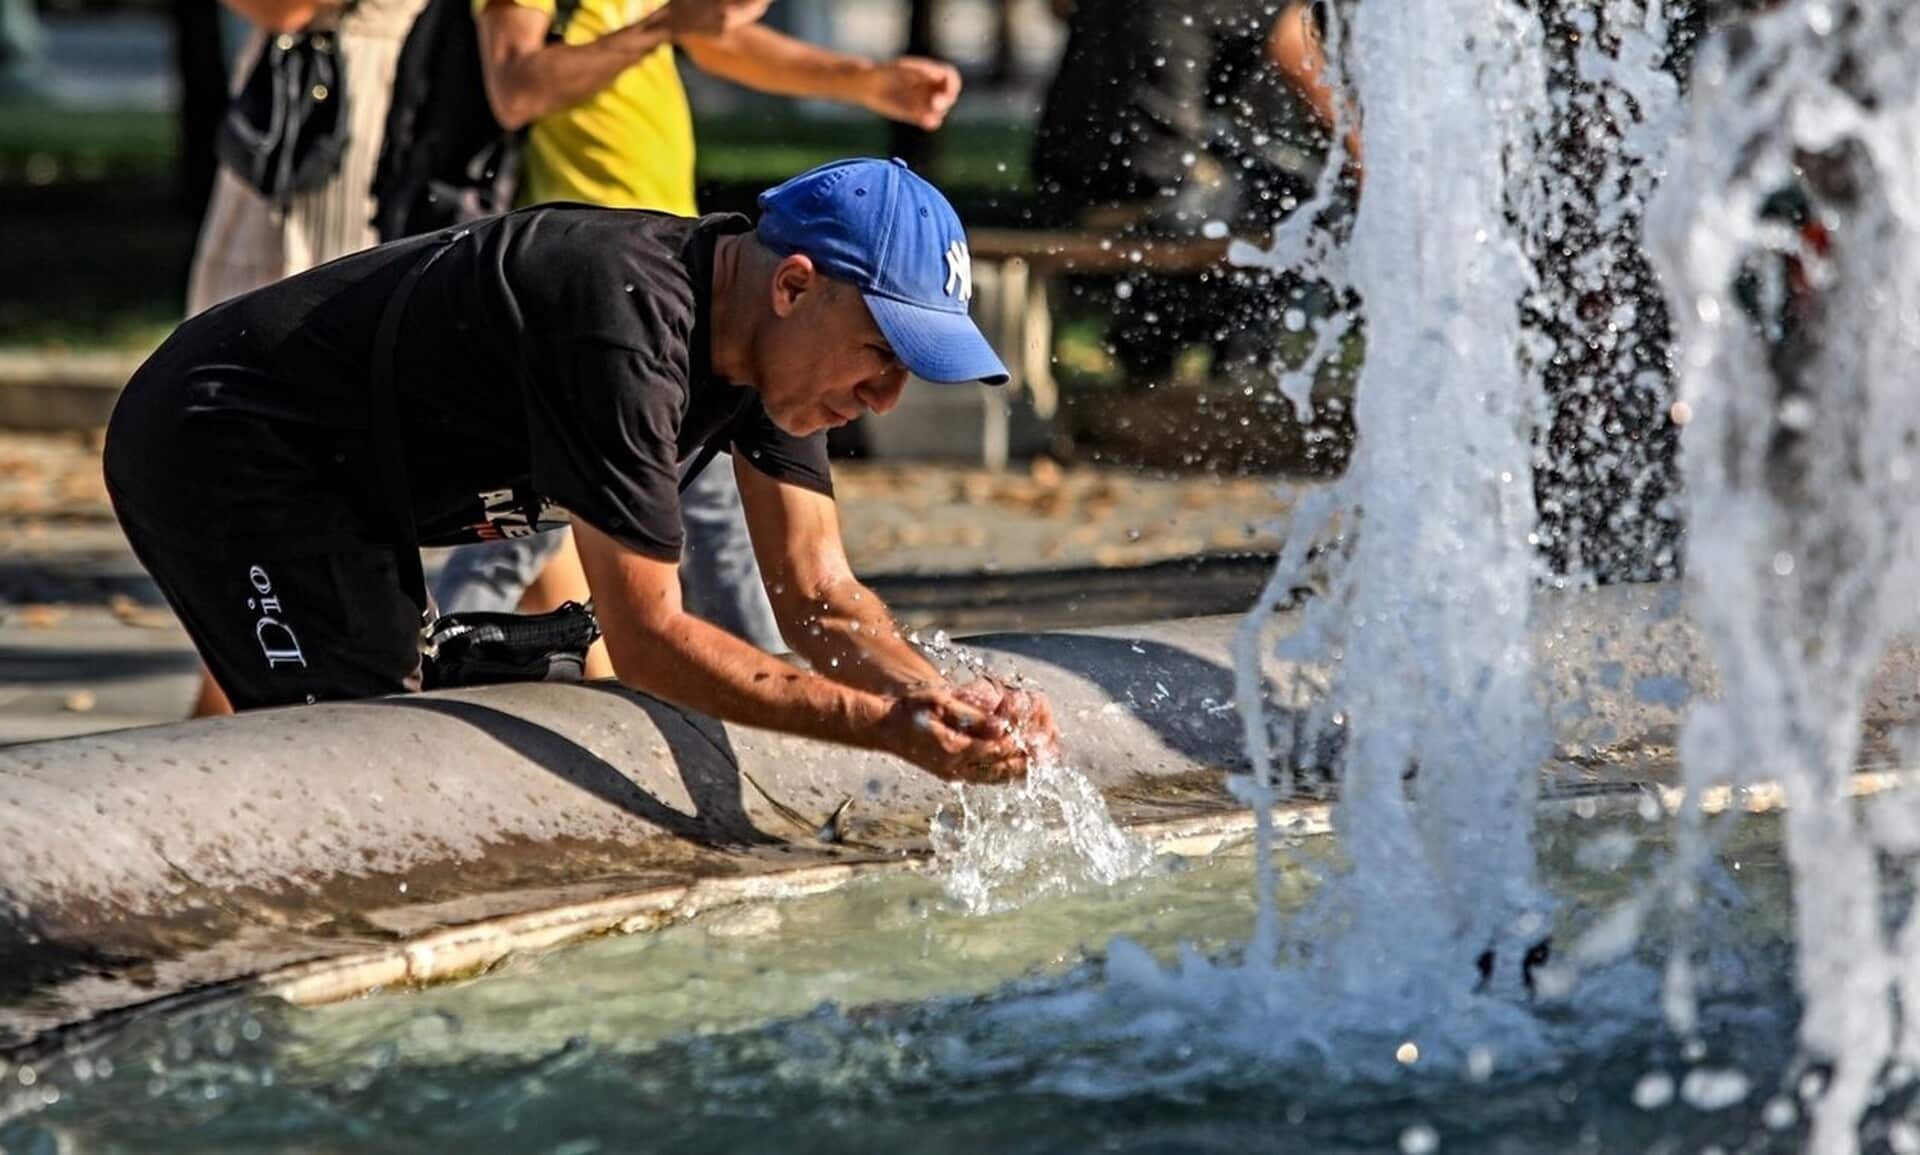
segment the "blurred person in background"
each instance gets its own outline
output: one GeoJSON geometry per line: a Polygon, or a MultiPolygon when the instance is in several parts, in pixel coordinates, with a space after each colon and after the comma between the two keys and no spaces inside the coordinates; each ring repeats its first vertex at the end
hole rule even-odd
{"type": "Polygon", "coordinates": [[[191,316],[231,297],[378,243],[372,224],[371,186],[400,47],[426,0],[354,0],[345,4],[327,0],[222,0],[255,28],[254,43],[239,55],[243,71],[257,56],[266,37],[320,26],[335,29],[349,120],[339,167],[323,186],[289,196],[284,207],[274,204],[230,168],[221,168],[198,241],[188,284],[187,314],[191,316]]]}
{"type": "MultiPolygon", "coordinates": [[[[282,206],[272,202],[230,168],[220,168],[197,243],[189,277],[186,310],[190,317],[233,297],[378,243],[372,224],[371,184],[378,157],[395,69],[404,39],[426,0],[356,0],[343,4],[328,0],[222,0],[256,29],[252,43],[239,55],[241,75],[259,55],[266,38],[321,26],[335,30],[347,111],[344,148],[334,175],[319,187],[291,195],[282,206]]],[[[204,673],[193,711],[195,716],[232,712],[217,683],[204,673]]]]}
{"type": "MultiPolygon", "coordinates": [[[[1064,0],[1069,37],[1042,111],[1032,160],[1040,200],[1037,223],[1047,227],[1165,238],[1224,237],[1229,231],[1263,235],[1309,196],[1327,153],[1336,97],[1323,78],[1318,6],[1296,1],[1278,9],[1264,0],[1173,0],[1145,5],[1122,0],[1064,0]]],[[[1207,273],[1198,291],[1192,278],[1134,277],[1112,305],[1111,346],[1134,377],[1163,381],[1183,347],[1200,340],[1213,345],[1217,361],[1258,357],[1278,323],[1279,292],[1268,273],[1237,271],[1225,277],[1207,273]]]]}
{"type": "MultiPolygon", "coordinates": [[[[763,93],[845,102],[929,131],[941,125],[961,90],[960,74],[947,63],[912,56],[880,62],[811,45],[756,22],[739,23],[715,34],[676,37],[670,43],[651,31],[653,0],[582,0],[566,17],[561,39],[552,38],[556,0],[475,0],[488,100],[502,126],[528,128],[526,165],[518,203],[573,202],[613,208],[644,208],[689,215],[696,213],[694,128],[673,49],[703,71],[763,93]]],[[[732,469],[707,467],[689,485],[680,502],[687,543],[682,565],[683,600],[690,611],[770,653],[788,649],[761,583],[732,469]]],[[[540,612],[587,597],[586,579],[568,530],[465,546],[453,552],[434,587],[435,599],[444,612],[515,610],[540,612]]],[[[588,677],[612,673],[602,644],[589,656],[588,677]]]]}

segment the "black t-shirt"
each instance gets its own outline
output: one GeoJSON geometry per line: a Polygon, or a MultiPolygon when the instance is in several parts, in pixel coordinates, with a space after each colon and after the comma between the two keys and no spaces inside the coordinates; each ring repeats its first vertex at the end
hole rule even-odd
{"type": "Polygon", "coordinates": [[[352,255],[228,302],[184,323],[130,382],[109,432],[108,473],[123,497],[166,531],[237,549],[250,542],[308,540],[318,549],[378,532],[395,497],[382,489],[373,439],[395,434],[402,442],[418,540],[433,545],[518,536],[557,524],[563,508],[647,556],[673,560],[680,550],[679,471],[710,441],[777,479],[831,494],[824,435],[795,439],[772,425],[753,390],[714,377],[709,367],[708,318],[713,246],[718,236],[747,230],[745,217],[721,215],[694,220],[641,211],[550,204],[352,255]],[[376,329],[404,273],[438,245],[445,249],[419,279],[404,312],[393,358],[399,429],[370,431],[368,391],[376,329]]]}

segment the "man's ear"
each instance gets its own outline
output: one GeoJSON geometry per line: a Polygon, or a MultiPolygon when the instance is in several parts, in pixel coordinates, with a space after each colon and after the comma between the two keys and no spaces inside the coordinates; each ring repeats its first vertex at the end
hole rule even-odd
{"type": "Polygon", "coordinates": [[[796,253],[783,258],[774,269],[771,288],[772,294],[771,305],[776,316],[786,318],[794,312],[802,298],[819,286],[822,280],[808,256],[796,253]]]}

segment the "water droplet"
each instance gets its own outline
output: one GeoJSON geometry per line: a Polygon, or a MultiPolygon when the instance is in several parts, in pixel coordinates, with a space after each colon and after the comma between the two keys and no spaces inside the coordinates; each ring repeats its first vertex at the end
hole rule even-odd
{"type": "Polygon", "coordinates": [[[1645,1075],[1636,1083],[1632,1093],[1632,1102],[1642,1110],[1653,1111],[1668,1105],[1673,1100],[1674,1088],[1673,1078],[1663,1072],[1653,1072],[1645,1075]]]}
{"type": "MultiPolygon", "coordinates": [[[[1762,1121],[1772,1131],[1784,1131],[1793,1126],[1798,1118],[1798,1109],[1791,1100],[1782,1096],[1775,1096],[1764,1106],[1762,1113],[1762,1121]]],[[[1912,1132],[1912,1138],[1916,1140],[1916,1145],[1903,1149],[1889,1130],[1889,1140],[1895,1151],[1908,1155],[1920,1155],[1920,1132],[1912,1132]]]]}
{"type": "Polygon", "coordinates": [[[1704,1068],[1696,1068],[1687,1074],[1681,1085],[1681,1097],[1691,1106],[1700,1111],[1716,1111],[1731,1107],[1743,1101],[1748,1095],[1750,1084],[1746,1075],[1738,1070],[1715,1070],[1704,1068]]]}
{"type": "Polygon", "coordinates": [[[1470,1048],[1467,1057],[1467,1073],[1474,1082],[1484,1082],[1490,1078],[1495,1068],[1495,1057],[1491,1049],[1483,1044],[1477,1044],[1470,1048]]]}
{"type": "Polygon", "coordinates": [[[1796,1086],[1796,1091],[1802,1100],[1810,1102],[1818,1099],[1824,1095],[1826,1083],[1824,1076],[1819,1071],[1809,1071],[1801,1077],[1796,1086]]]}

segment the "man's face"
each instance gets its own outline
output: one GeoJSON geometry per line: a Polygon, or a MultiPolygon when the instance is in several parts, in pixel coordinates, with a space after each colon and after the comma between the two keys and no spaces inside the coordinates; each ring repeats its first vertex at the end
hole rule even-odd
{"type": "Polygon", "coordinates": [[[885,413],[899,401],[908,373],[894,354],[856,288],[821,276],[804,257],[791,257],[780,263],[773,276],[774,315],[762,332],[756,360],[757,385],[763,407],[776,425],[795,437],[846,424],[868,412],[885,413]]]}

